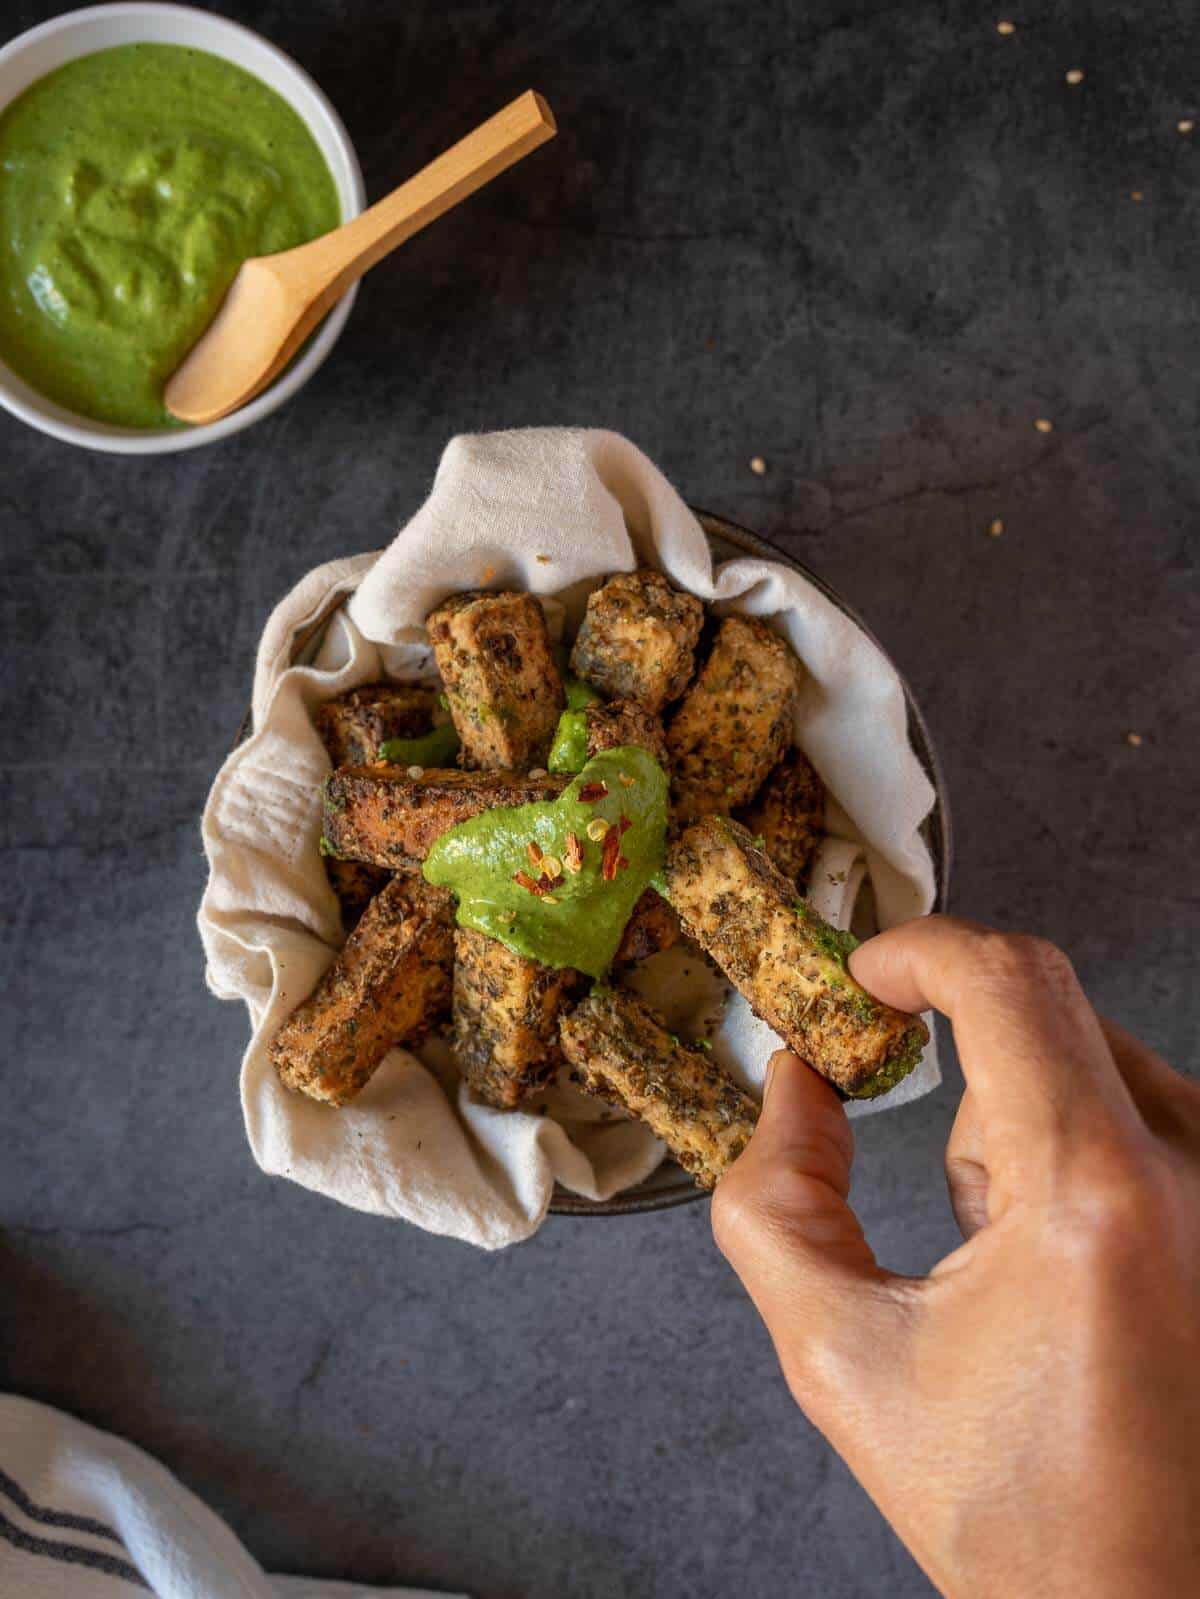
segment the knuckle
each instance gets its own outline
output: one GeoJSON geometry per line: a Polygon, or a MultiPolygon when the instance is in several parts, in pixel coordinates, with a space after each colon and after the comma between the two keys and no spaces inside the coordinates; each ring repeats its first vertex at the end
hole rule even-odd
{"type": "Polygon", "coordinates": [[[739,1246],[758,1231],[759,1219],[751,1188],[735,1168],[722,1177],[713,1193],[711,1204],[710,1222],[715,1243],[724,1256],[732,1261],[739,1251],[739,1246]]]}
{"type": "Polygon", "coordinates": [[[719,1181],[712,1198],[711,1225],[716,1245],[730,1261],[748,1250],[771,1244],[785,1244],[792,1240],[801,1227],[808,1233],[839,1221],[845,1212],[841,1196],[824,1178],[811,1171],[802,1153],[789,1156],[772,1161],[769,1170],[758,1172],[751,1181],[735,1168],[719,1181]]]}
{"type": "Polygon", "coordinates": [[[1067,1253],[1094,1271],[1098,1266],[1112,1266],[1123,1274],[1154,1253],[1156,1244],[1171,1228],[1174,1209],[1167,1174],[1130,1151],[1117,1148],[1092,1148],[1077,1162],[1068,1200],[1056,1222],[1060,1243],[1067,1253]]]}
{"type": "Polygon", "coordinates": [[[1041,936],[1019,933],[1000,933],[988,932],[979,938],[974,956],[979,976],[998,985],[1024,987],[1037,985],[1060,993],[1077,989],[1077,978],[1069,957],[1056,945],[1041,936]]]}

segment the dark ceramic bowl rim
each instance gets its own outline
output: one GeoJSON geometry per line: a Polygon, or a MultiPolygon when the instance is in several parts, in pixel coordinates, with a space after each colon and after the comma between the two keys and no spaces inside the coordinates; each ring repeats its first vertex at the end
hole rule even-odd
{"type": "MultiPolygon", "coordinates": [[[[692,507],[713,547],[719,541],[744,554],[780,563],[798,573],[840,610],[876,645],[900,678],[908,709],[910,743],[935,792],[934,805],[921,827],[933,859],[935,879],[934,911],[947,909],[952,853],[952,835],[946,784],[929,728],[908,684],[885,649],[856,611],[827,583],[803,563],[757,535],[727,519],[692,507]]],[[[548,1210],[555,1215],[588,1217],[629,1215],[667,1209],[707,1197],[684,1171],[668,1160],[644,1184],[597,1202],[556,1187],[548,1210]],[[660,1173],[673,1175],[651,1187],[660,1173]]],[[[297,632],[292,651],[293,664],[303,651],[314,651],[333,613],[349,598],[348,592],[341,592],[316,620],[297,632]]],[[[247,736],[252,718],[248,710],[238,732],[237,744],[247,736]]],[[[717,549],[713,548],[714,558],[721,558],[717,549]]]]}

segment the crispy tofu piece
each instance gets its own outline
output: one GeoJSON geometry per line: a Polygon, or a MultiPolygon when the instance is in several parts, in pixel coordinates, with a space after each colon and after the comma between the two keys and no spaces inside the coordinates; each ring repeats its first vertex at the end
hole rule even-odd
{"type": "Polygon", "coordinates": [[[619,1106],[646,1123],[702,1188],[712,1189],[749,1142],[759,1114],[759,1105],[703,1052],[682,1046],[650,1008],[630,993],[614,988],[597,988],[562,1021],[559,1036],[574,1079],[590,1093],[619,1106]]]}
{"type": "Polygon", "coordinates": [[[616,966],[627,966],[643,961],[675,944],[682,935],[678,917],[666,900],[653,889],[647,889],[635,905],[624,932],[614,960],[616,966]]]}
{"type": "Polygon", "coordinates": [[[668,759],[665,736],[660,719],[634,700],[625,699],[586,707],[584,714],[587,733],[587,754],[589,759],[606,750],[624,746],[642,747],[650,751],[666,770],[668,759]]]}
{"type": "Polygon", "coordinates": [[[759,619],[733,615],[723,621],[708,660],[681,704],[666,734],[673,778],[673,798],[678,816],[685,821],[709,814],[729,812],[750,801],[792,740],[797,696],[803,668],[788,643],[759,619]]]}
{"type": "Polygon", "coordinates": [[[391,1046],[413,1042],[450,1007],[453,951],[452,897],[445,891],[428,885],[417,875],[396,875],[372,901],[336,961],[280,1029],[270,1047],[270,1057],[284,1086],[332,1105],[344,1105],[366,1085],[391,1046]]]}
{"type": "Polygon", "coordinates": [[[754,1010],[787,1044],[847,1097],[868,1098],[887,1092],[916,1065],[929,1034],[922,1020],[876,1001],[847,973],[846,957],[856,944],[852,935],[834,930],[817,915],[741,826],[723,817],[708,817],[686,829],[668,849],[664,870],[667,892],[686,932],[712,957],[754,1010]]]}
{"type": "Polygon", "coordinates": [[[426,621],[461,747],[460,763],[467,768],[526,770],[545,763],[559,716],[565,705],[565,694],[540,603],[530,594],[470,592],[452,596],[431,612],[426,621]]]}
{"type": "Polygon", "coordinates": [[[824,784],[800,748],[792,747],[770,774],[751,805],[738,817],[751,833],[762,838],[766,853],[785,876],[798,883],[806,881],[810,863],[823,834],[826,796],[824,784]]]}
{"type": "Polygon", "coordinates": [[[703,605],[695,596],[676,590],[656,571],[641,569],[632,573],[614,575],[591,594],[571,655],[571,671],[608,697],[636,700],[655,715],[684,691],[694,672],[694,652],[703,622],[703,605]]]}
{"type": "Polygon", "coordinates": [[[431,731],[438,709],[437,690],[423,685],[400,685],[378,682],[359,687],[321,706],[316,713],[316,725],[334,766],[369,764],[377,759],[380,745],[390,739],[417,737],[431,731]]]}
{"type": "Polygon", "coordinates": [[[342,768],[331,775],[325,786],[324,839],[329,853],[342,858],[390,868],[404,868],[425,857],[435,840],[447,829],[487,809],[553,799],[562,791],[569,779],[558,776],[531,778],[512,772],[465,772],[454,769],[428,769],[418,778],[410,777],[406,768],[379,766],[342,768]]]}
{"type": "Polygon", "coordinates": [[[469,928],[459,927],[455,932],[453,1011],[456,1058],[465,1078],[480,1097],[498,1109],[511,1109],[546,1085],[563,1061],[557,1035],[560,1012],[584,980],[571,969],[546,967],[469,928]]]}
{"type": "Polygon", "coordinates": [[[355,927],[369,904],[388,882],[391,874],[385,869],[346,860],[340,860],[331,856],[326,858],[326,873],[340,904],[343,927],[349,932],[355,927]]]}

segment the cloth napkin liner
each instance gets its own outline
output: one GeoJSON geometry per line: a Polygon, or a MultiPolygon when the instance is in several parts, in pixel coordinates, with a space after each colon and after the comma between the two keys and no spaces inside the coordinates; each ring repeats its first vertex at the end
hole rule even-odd
{"type": "Polygon", "coordinates": [[[112,1599],[123,1593],[149,1592],[159,1599],[359,1599],[388,1595],[420,1599],[453,1599],[421,1589],[382,1588],[266,1574],[225,1523],[158,1462],[133,1445],[42,1404],[15,1396],[0,1395],[0,1594],[23,1599],[112,1599]]]}
{"type": "MultiPolygon", "coordinates": [[[[649,563],[714,607],[764,617],[786,635],[809,671],[797,715],[796,737],[831,792],[829,833],[812,879],[826,916],[849,926],[868,884],[873,904],[866,932],[928,912],[934,902],[934,869],[919,827],[934,803],[933,790],[908,741],[905,695],[896,671],[862,630],[802,576],[774,561],[740,557],[714,569],[706,538],[694,514],[653,464],[626,439],[607,431],[551,429],[458,437],[445,448],[429,498],[383,552],[334,561],[307,575],[275,610],[261,639],[253,683],[253,734],[229,757],[214,782],[201,825],[211,872],[198,919],[212,992],[247,1003],[253,1032],[240,1072],[247,1135],[259,1166],[347,1204],[495,1250],[530,1236],[541,1225],[556,1183],[598,1201],[636,1184],[656,1169],[665,1150],[643,1125],[623,1119],[563,1082],[524,1109],[506,1114],[486,1106],[460,1081],[444,1039],[390,1052],[366,1090],[339,1111],[283,1090],[266,1056],[270,1038],[335,957],[344,936],[319,852],[322,784],[331,767],[312,720],[321,702],[382,676],[415,681],[434,673],[423,618],[445,595],[473,587],[528,590],[542,598],[553,633],[573,635],[591,590],[609,574],[649,563]],[[297,642],[338,593],[353,596],[333,617],[317,647],[292,665],[297,642]]],[[[714,1022],[714,1055],[751,1086],[760,1084],[768,1053],[779,1043],[737,995],[714,1022]]],[[[927,1092],[941,1080],[932,1043],[915,1074],[883,1101],[851,1107],[854,1114],[889,1108],[927,1092]]],[[[677,1002],[670,963],[649,973],[660,1004],[667,984],[677,1002]]],[[[712,992],[697,999],[683,1026],[696,1029],[712,992]]]]}

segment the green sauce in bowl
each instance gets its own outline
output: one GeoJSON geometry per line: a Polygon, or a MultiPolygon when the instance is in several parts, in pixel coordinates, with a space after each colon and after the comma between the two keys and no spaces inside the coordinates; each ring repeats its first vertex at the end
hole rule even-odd
{"type": "Polygon", "coordinates": [[[213,317],[242,260],[299,246],[340,224],[340,209],[332,174],[302,118],[282,97],[251,74],[214,55],[175,45],[133,44],[82,56],[36,82],[0,115],[0,359],[39,392],[74,412],[118,426],[151,429],[172,425],[162,402],[163,384],[213,317]]]}

